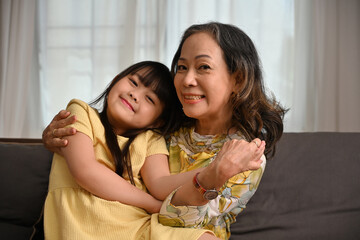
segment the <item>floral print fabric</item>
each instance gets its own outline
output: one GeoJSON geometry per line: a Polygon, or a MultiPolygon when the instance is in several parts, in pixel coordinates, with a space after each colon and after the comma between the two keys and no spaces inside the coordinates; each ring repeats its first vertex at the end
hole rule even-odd
{"type": "MultiPolygon", "coordinates": [[[[220,195],[215,199],[208,202],[208,204],[201,206],[175,206],[171,204],[171,200],[176,190],[167,197],[162,206],[159,217],[159,221],[164,225],[180,227],[201,228],[212,230],[219,237],[227,240],[230,236],[230,224],[234,222],[238,214],[245,208],[247,203],[256,191],[264,171],[266,161],[264,157],[262,167],[255,171],[247,171],[234,176],[226,182],[224,186],[220,189],[220,195]]],[[[244,139],[240,132],[229,135],[201,135],[194,132],[194,128],[183,128],[173,134],[169,140],[169,160],[170,170],[172,174],[184,172],[208,166],[213,161],[225,142],[232,139],[244,139]]]]}

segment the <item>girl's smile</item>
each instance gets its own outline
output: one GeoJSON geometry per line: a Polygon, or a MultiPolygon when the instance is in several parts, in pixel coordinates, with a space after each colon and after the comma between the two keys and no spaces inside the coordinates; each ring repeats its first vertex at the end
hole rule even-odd
{"type": "Polygon", "coordinates": [[[121,97],[120,98],[124,105],[132,111],[135,112],[133,107],[132,106],[127,100],[121,97]]]}

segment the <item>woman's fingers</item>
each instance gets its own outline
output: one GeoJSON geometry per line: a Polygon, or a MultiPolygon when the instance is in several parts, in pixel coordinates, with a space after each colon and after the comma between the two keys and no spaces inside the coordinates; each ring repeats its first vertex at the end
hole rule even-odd
{"type": "Polygon", "coordinates": [[[62,110],[54,117],[52,121],[47,128],[47,132],[46,135],[52,138],[61,138],[67,136],[72,135],[76,133],[76,130],[73,128],[64,128],[67,126],[72,124],[76,122],[76,116],[74,116],[68,117],[70,113],[70,112],[63,110],[62,110]]]}
{"type": "Polygon", "coordinates": [[[67,118],[70,114],[70,112],[65,110],[60,110],[62,111],[58,111],[60,112],[56,115],[54,117],[52,120],[52,121],[56,121],[67,118]]]}
{"type": "Polygon", "coordinates": [[[64,128],[67,126],[76,122],[76,117],[74,116],[69,117],[70,114],[71,113],[65,110],[61,110],[52,120],[50,124],[44,129],[42,136],[43,142],[45,146],[45,147],[54,152],[60,152],[59,148],[61,147],[65,147],[66,146],[68,142],[66,139],[62,139],[63,137],[73,135],[76,133],[76,129],[72,128],[64,128]]]}
{"type": "Polygon", "coordinates": [[[52,136],[54,139],[59,138],[61,138],[67,136],[74,135],[76,133],[76,129],[74,128],[54,128],[52,131],[52,136]]]}
{"type": "Polygon", "coordinates": [[[50,126],[51,129],[63,128],[67,126],[76,122],[76,116],[67,117],[70,115],[70,112],[63,110],[62,110],[54,117],[49,126],[50,126]]]}
{"type": "Polygon", "coordinates": [[[221,173],[224,174],[235,175],[235,174],[249,170],[255,170],[260,167],[262,162],[261,157],[263,155],[265,148],[265,141],[261,141],[261,140],[257,138],[252,141],[248,142],[244,140],[236,140],[234,139],[225,143],[218,155],[217,160],[216,158],[218,168],[219,168],[221,173]]]}

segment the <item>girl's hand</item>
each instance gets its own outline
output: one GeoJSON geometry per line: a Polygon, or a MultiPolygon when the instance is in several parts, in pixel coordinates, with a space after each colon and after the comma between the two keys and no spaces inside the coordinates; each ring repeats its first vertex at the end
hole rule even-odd
{"type": "Polygon", "coordinates": [[[62,137],[74,135],[76,133],[76,129],[72,128],[63,128],[65,127],[76,122],[76,117],[74,116],[68,118],[69,114],[71,113],[65,110],[61,110],[52,120],[50,124],[45,128],[42,135],[42,139],[45,147],[51,151],[54,152],[61,154],[60,147],[65,147],[68,143],[66,139],[62,139],[62,137]]]}

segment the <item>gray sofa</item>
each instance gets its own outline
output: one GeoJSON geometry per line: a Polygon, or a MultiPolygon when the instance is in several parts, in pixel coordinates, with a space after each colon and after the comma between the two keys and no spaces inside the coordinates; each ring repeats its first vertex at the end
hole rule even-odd
{"type": "MultiPolygon", "coordinates": [[[[238,216],[236,223],[232,224],[232,233],[231,240],[240,239],[266,239],[317,240],[321,239],[332,240],[360,240],[360,133],[321,133],[285,133],[279,143],[277,149],[276,156],[268,162],[264,176],[257,192],[248,204],[246,209],[238,216]]],[[[41,214],[43,205],[47,190],[48,176],[50,170],[52,154],[43,147],[40,140],[22,139],[0,139],[0,239],[43,239],[43,234],[41,214]]]]}

